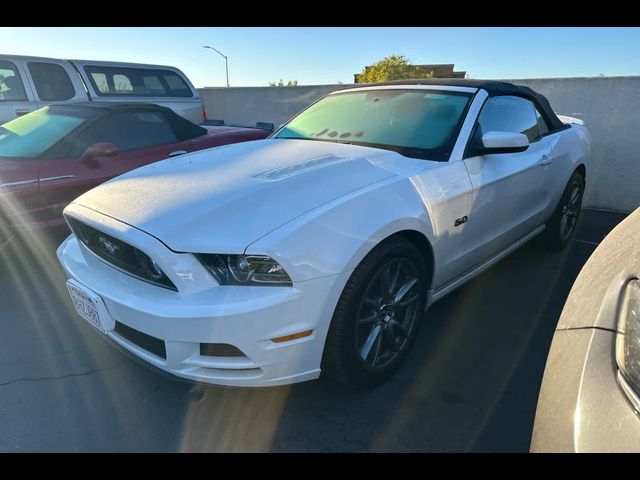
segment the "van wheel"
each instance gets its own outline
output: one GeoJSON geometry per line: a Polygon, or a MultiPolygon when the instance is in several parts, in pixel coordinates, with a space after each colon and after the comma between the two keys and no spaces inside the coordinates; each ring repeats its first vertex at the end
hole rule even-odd
{"type": "Polygon", "coordinates": [[[323,371],[342,383],[357,387],[373,386],[386,380],[397,371],[415,339],[419,321],[425,307],[427,282],[425,262],[415,245],[403,238],[397,237],[376,246],[356,268],[345,286],[333,316],[325,345],[322,365],[323,371]]]}

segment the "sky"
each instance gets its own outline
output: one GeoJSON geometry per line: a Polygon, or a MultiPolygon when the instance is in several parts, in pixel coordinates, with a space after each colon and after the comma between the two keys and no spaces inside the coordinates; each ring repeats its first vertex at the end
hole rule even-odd
{"type": "Polygon", "coordinates": [[[640,28],[606,28],[556,27],[552,28],[494,27],[471,28],[417,27],[333,27],[329,28],[183,27],[26,27],[14,28],[0,27],[0,54],[16,54],[60,58],[119,61],[170,65],[180,68],[197,87],[226,85],[224,59],[212,50],[206,49],[202,45],[214,46],[228,57],[230,86],[266,86],[270,81],[295,80],[304,85],[353,82],[353,74],[361,72],[365,66],[392,54],[404,55],[414,64],[455,63],[455,70],[463,70],[476,79],[507,79],[574,76],[599,76],[640,75],[640,28]]]}

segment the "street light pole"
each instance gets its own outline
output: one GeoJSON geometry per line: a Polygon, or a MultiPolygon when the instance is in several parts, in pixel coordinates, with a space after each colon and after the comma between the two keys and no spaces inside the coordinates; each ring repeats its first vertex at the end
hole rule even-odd
{"type": "Polygon", "coordinates": [[[228,66],[228,57],[215,48],[210,46],[203,46],[203,48],[206,48],[211,49],[218,53],[220,55],[225,59],[225,63],[226,77],[227,89],[230,85],[229,86],[228,66]]]}

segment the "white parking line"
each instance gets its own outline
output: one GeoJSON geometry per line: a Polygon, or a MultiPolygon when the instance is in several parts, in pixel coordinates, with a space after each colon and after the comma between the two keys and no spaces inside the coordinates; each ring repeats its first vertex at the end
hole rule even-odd
{"type": "Polygon", "coordinates": [[[587,241],[588,240],[573,239],[572,241],[583,243],[591,245],[598,246],[599,244],[599,242],[587,241]]]}
{"type": "Polygon", "coordinates": [[[10,243],[13,238],[13,236],[10,236],[7,240],[2,243],[0,243],[0,252],[6,246],[10,243]]]}

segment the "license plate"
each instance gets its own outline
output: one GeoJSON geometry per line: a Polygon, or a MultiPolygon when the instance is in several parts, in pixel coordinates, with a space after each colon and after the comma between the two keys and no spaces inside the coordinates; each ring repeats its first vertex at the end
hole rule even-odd
{"type": "Polygon", "coordinates": [[[106,333],[107,330],[102,319],[100,314],[101,300],[95,295],[88,292],[84,289],[75,284],[68,281],[67,285],[72,301],[77,312],[80,316],[86,320],[103,333],[106,333]]]}

